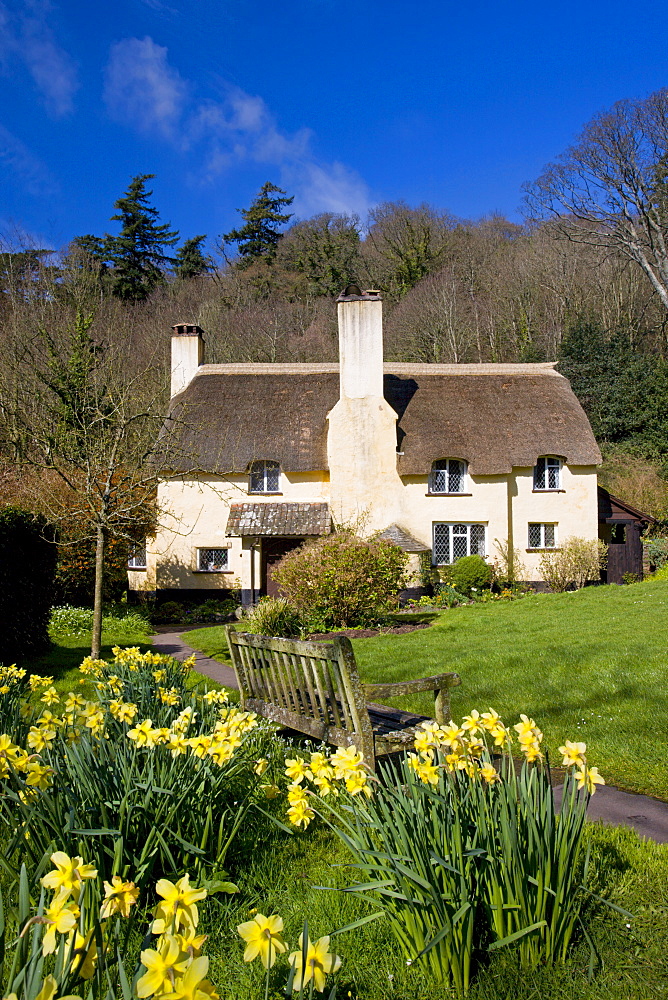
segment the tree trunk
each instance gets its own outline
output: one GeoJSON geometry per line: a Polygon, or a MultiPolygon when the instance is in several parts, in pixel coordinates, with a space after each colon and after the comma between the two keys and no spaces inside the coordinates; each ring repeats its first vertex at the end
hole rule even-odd
{"type": "Polygon", "coordinates": [[[104,559],[106,539],[106,532],[102,526],[97,527],[95,565],[94,608],[91,647],[91,655],[93,659],[100,659],[102,624],[102,601],[103,579],[104,559]]]}

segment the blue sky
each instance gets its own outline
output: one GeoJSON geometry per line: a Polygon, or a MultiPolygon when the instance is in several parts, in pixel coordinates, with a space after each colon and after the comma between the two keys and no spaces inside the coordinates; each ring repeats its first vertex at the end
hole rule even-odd
{"type": "Polygon", "coordinates": [[[640,97],[668,84],[668,24],[662,4],[640,8],[612,0],[550,3],[426,0],[419,4],[338,0],[190,0],[97,0],[0,0],[0,232],[7,236],[20,227],[43,246],[60,247],[77,234],[114,232],[113,204],[136,173],[155,173],[153,202],[184,238],[205,232],[212,240],[239,222],[235,209],[247,206],[264,180],[279,184],[295,196],[294,211],[302,217],[325,211],[365,211],[383,200],[425,201],[461,217],[476,218],[494,211],[519,219],[521,186],[568,145],[591,116],[620,99],[640,97]]]}

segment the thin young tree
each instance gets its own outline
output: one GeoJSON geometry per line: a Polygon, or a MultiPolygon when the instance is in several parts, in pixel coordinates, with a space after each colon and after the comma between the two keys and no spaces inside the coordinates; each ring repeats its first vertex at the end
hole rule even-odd
{"type": "Polygon", "coordinates": [[[3,370],[0,386],[0,415],[4,450],[34,473],[24,481],[34,494],[32,504],[70,539],[96,542],[93,630],[90,654],[98,658],[101,644],[103,570],[107,543],[111,536],[133,542],[154,523],[157,480],[156,464],[148,462],[161,425],[165,399],[157,366],[134,372],[127,353],[100,342],[93,334],[93,315],[78,313],[69,321],[40,326],[18,344],[12,373],[3,370]]]}

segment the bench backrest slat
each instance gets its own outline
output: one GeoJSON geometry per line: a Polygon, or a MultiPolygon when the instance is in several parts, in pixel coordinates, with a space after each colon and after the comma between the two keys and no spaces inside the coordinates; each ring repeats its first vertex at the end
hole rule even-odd
{"type": "Polygon", "coordinates": [[[359,735],[370,735],[372,731],[363,690],[358,674],[350,641],[344,637],[325,643],[304,642],[240,633],[227,625],[226,632],[234,666],[238,675],[242,698],[275,705],[284,716],[311,717],[317,726],[332,727],[359,735]]]}

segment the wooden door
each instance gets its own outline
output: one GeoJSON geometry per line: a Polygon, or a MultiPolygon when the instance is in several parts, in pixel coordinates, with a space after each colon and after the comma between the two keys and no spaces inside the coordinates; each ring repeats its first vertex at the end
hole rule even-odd
{"type": "Polygon", "coordinates": [[[610,522],[611,534],[608,551],[607,572],[606,579],[608,583],[623,583],[624,574],[631,573],[642,578],[642,542],[640,536],[640,525],[632,521],[610,522]]]}
{"type": "Polygon", "coordinates": [[[266,538],[262,538],[262,593],[274,597],[281,596],[278,586],[273,578],[273,569],[287,553],[303,543],[303,538],[266,538]]]}

